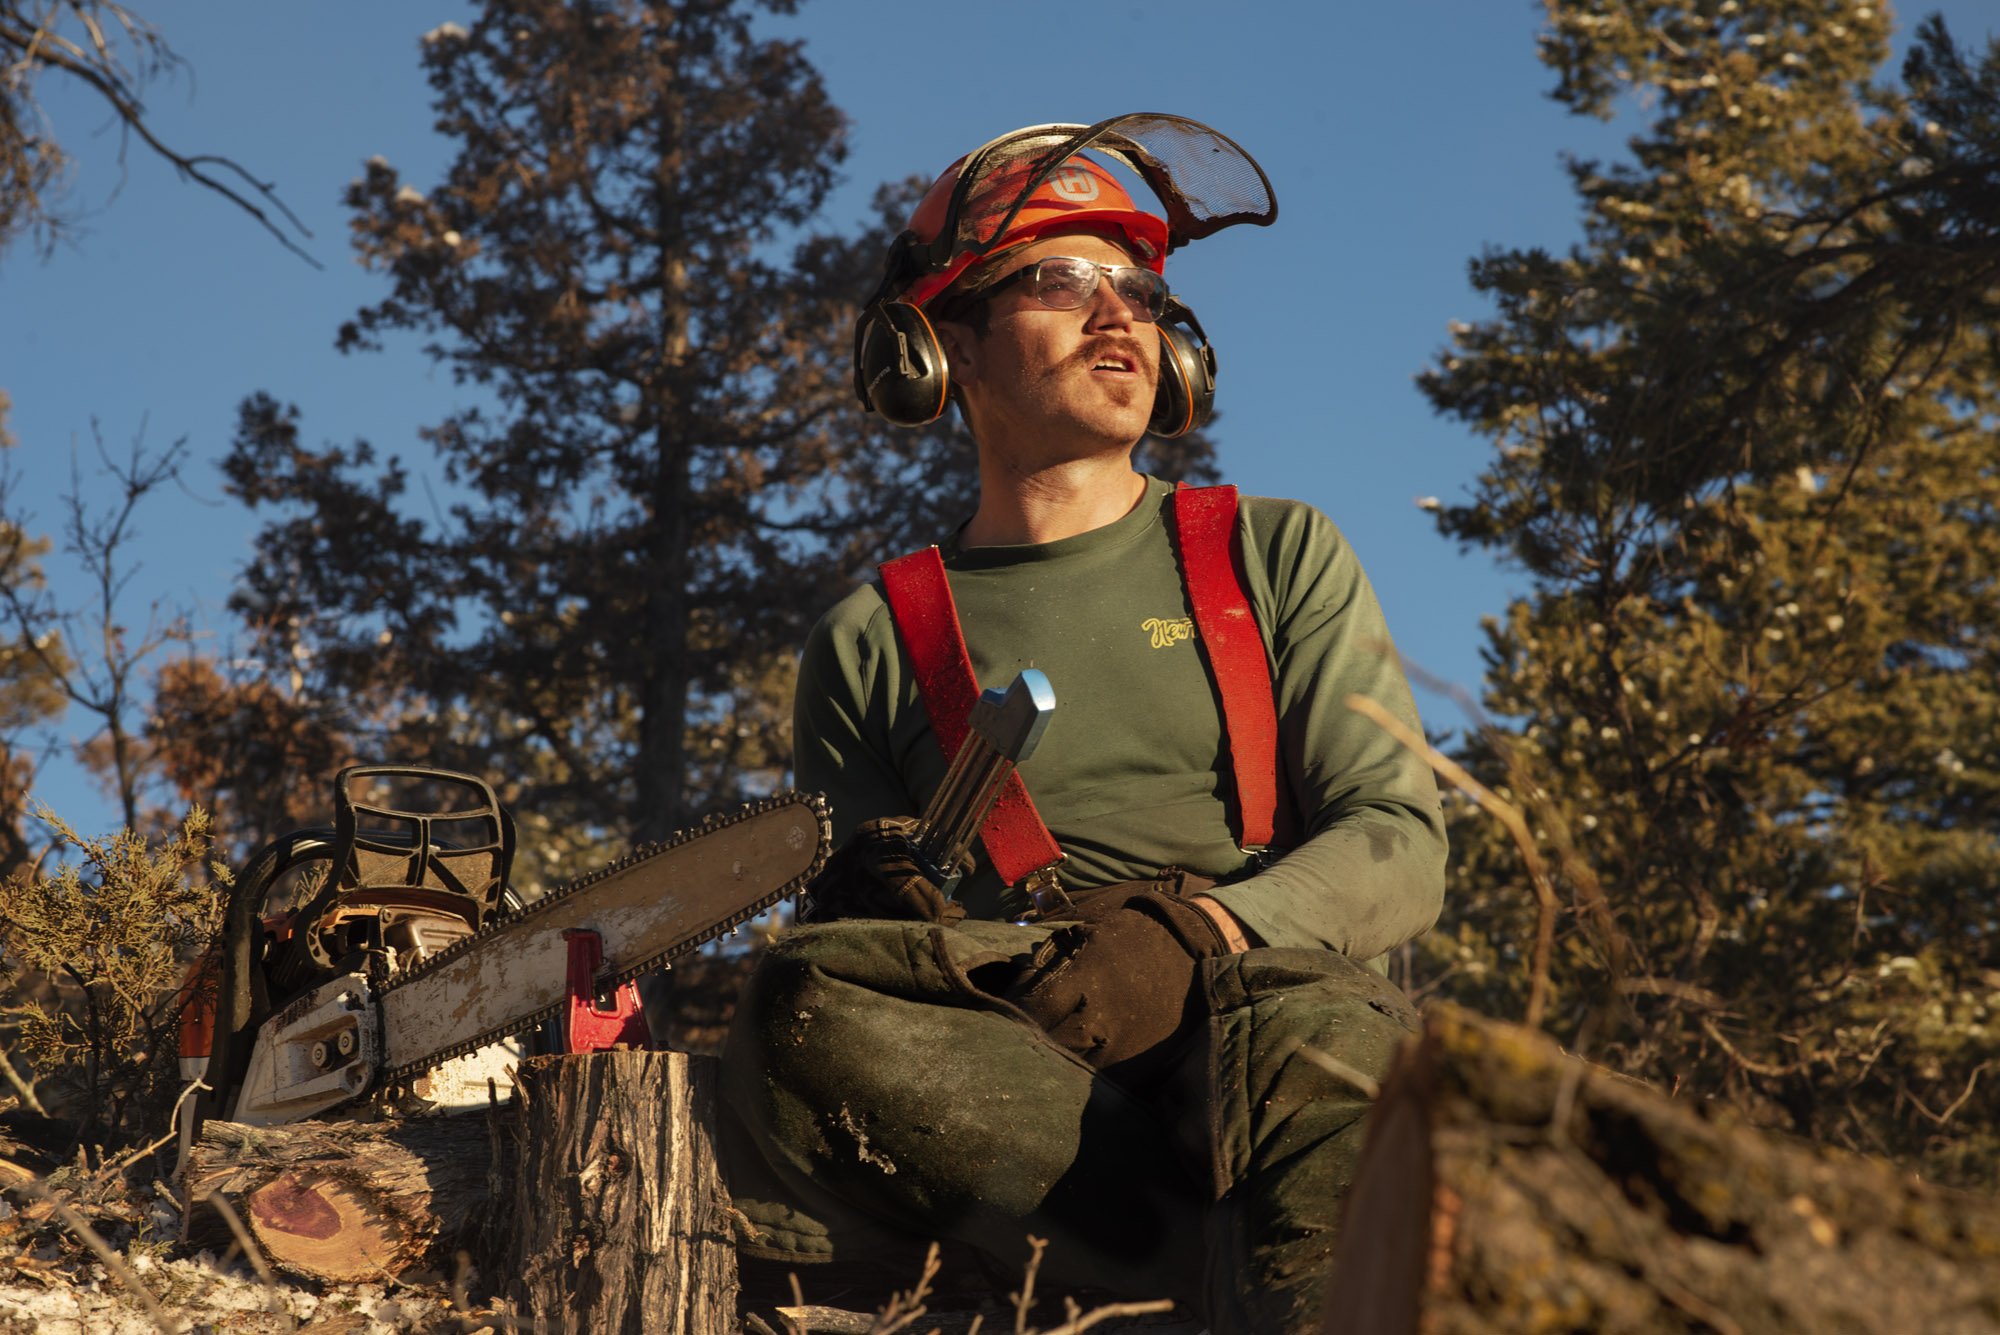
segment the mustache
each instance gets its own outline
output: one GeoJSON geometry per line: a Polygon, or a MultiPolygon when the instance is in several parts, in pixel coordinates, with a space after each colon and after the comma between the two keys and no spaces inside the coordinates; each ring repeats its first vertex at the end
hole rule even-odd
{"type": "Polygon", "coordinates": [[[1100,359],[1114,357],[1127,361],[1135,371],[1144,372],[1152,364],[1145,355],[1143,343],[1134,338],[1105,334],[1082,345],[1059,365],[1058,370],[1065,370],[1077,365],[1086,371],[1100,359]]]}

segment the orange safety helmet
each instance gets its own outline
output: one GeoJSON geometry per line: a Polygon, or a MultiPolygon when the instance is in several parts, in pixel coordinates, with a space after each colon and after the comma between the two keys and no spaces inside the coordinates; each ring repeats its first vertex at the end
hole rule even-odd
{"type": "MultiPolygon", "coordinates": [[[[951,286],[970,266],[992,255],[1030,243],[1047,232],[1084,226],[1117,232],[1137,262],[1156,273],[1162,272],[1170,241],[1166,220],[1138,208],[1126,190],[1102,166],[1079,154],[1055,169],[1015,210],[1002,235],[980,253],[960,252],[941,271],[921,273],[897,298],[920,308],[951,286]]],[[[1033,161],[1021,160],[991,172],[975,184],[960,209],[959,231],[963,234],[983,219],[989,223],[1014,204],[1015,196],[1035,168],[1033,161]]],[[[950,221],[951,203],[964,168],[972,154],[956,160],[931,186],[911,216],[907,229],[914,241],[926,246],[934,245],[950,221]]]]}
{"type": "MultiPolygon", "coordinates": [[[[931,186],[887,256],[882,280],[856,320],[853,346],[854,390],[861,405],[900,426],[919,426],[939,418],[950,400],[949,366],[924,307],[980,261],[1062,227],[1096,227],[1115,232],[1138,263],[1161,274],[1167,252],[1240,222],[1266,226],[1277,218],[1277,202],[1261,166],[1233,141],[1198,121],[1160,113],[1129,113],[1090,125],[1056,124],[1026,127],[995,139],[954,163],[931,186]],[[1125,189],[1098,163],[1081,155],[1087,148],[1133,171],[1161,201],[1164,217],[1138,209],[1125,189]]],[[[1188,307],[1173,299],[1158,323],[1164,367],[1150,431],[1163,438],[1179,435],[1206,420],[1213,398],[1215,352],[1188,307]]]]}

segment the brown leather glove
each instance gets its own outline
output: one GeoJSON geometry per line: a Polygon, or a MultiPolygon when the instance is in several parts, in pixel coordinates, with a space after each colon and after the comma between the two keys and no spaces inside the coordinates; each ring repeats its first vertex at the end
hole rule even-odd
{"type": "Polygon", "coordinates": [[[1142,1084],[1163,1070],[1199,1013],[1194,988],[1199,961],[1228,953],[1229,947],[1213,922],[1196,905],[1153,882],[1107,890],[1085,902],[1076,912],[1076,924],[1058,928],[1036,953],[1032,966],[1006,995],[1058,1042],[1097,1069],[1130,1084],[1142,1084]]]}
{"type": "Polygon", "coordinates": [[[801,922],[816,923],[858,918],[909,920],[950,923],[963,919],[964,907],[946,898],[917,855],[911,837],[917,824],[914,818],[892,817],[863,822],[831,857],[809,886],[798,915],[801,922]]]}

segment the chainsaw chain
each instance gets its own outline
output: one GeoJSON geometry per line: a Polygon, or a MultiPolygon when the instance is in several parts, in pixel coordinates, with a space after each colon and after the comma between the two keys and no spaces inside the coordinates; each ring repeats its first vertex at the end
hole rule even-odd
{"type": "MultiPolygon", "coordinates": [[[[510,912],[491,918],[477,931],[392,976],[376,995],[384,995],[427,976],[503,933],[514,931],[562,902],[613,875],[717,831],[789,805],[804,805],[817,817],[822,851],[831,839],[830,812],[824,796],[788,790],[727,812],[714,814],[660,842],[639,846],[623,857],[599,867],[510,912]]],[[[672,961],[727,933],[733,935],[740,925],[785,899],[800,894],[825,863],[825,852],[817,853],[805,871],[767,895],[683,941],[640,962],[608,972],[596,980],[603,987],[616,988],[672,961]]],[[[394,1087],[445,1062],[537,1026],[561,1014],[567,1002],[558,1002],[466,1039],[420,1061],[384,1071],[381,1085],[394,1087]]]]}

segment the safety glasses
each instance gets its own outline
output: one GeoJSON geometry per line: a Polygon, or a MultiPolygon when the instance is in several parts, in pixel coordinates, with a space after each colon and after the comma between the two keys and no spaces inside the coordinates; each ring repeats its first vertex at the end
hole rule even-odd
{"type": "Polygon", "coordinates": [[[1150,270],[1138,266],[1106,265],[1075,257],[1048,257],[1006,275],[976,295],[984,300],[1015,284],[1025,284],[1033,297],[1043,306],[1062,311],[1081,309],[1096,294],[1101,278],[1108,278],[1115,293],[1124,300],[1136,320],[1155,323],[1164,315],[1170,296],[1166,279],[1150,270]]]}

